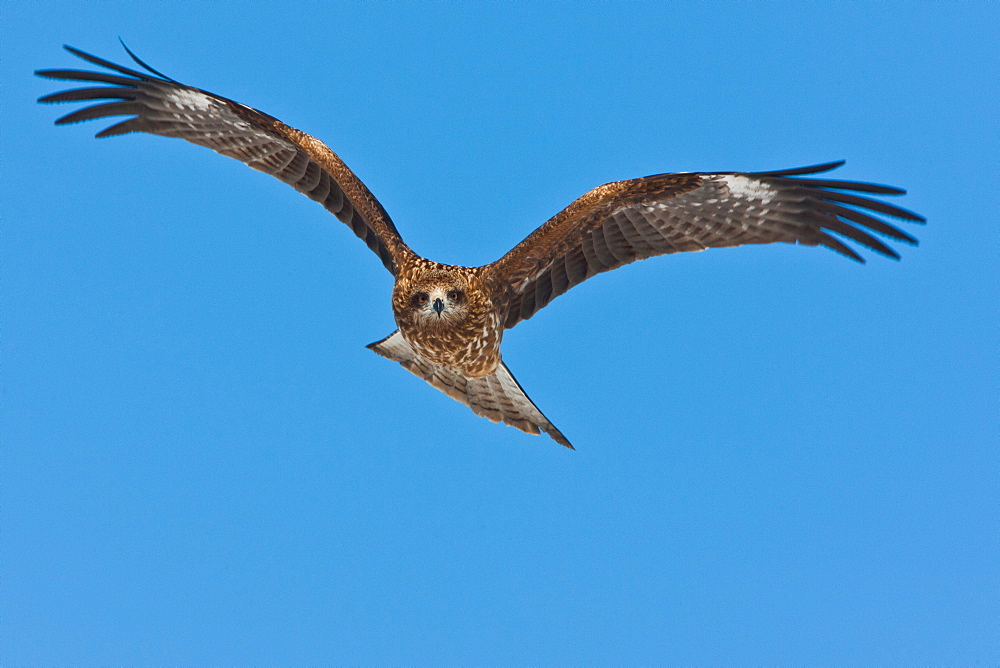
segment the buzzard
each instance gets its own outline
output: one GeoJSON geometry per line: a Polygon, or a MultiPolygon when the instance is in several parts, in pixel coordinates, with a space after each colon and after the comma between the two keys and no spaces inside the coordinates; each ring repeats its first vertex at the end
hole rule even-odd
{"type": "Polygon", "coordinates": [[[342,160],[321,141],[249,106],[173,80],[149,66],[124,47],[143,73],[66,46],[70,53],[106,71],[58,69],[36,71],[41,77],[85,83],[84,87],[43,96],[40,103],[100,101],[57,119],[56,125],[120,115],[129,117],[97,133],[97,138],[139,132],[181,138],[243,162],[254,169],[273,175],[321,204],[360,237],[393,275],[392,308],[398,330],[369,347],[483,416],[533,434],[543,432],[567,448],[573,446],[525,394],[502,360],[500,347],[504,331],[529,318],[568,289],[597,274],[654,256],[712,248],[781,242],[826,247],[862,263],[864,259],[843,241],[843,237],[893,259],[899,254],[870,233],[915,245],[917,240],[874,214],[920,223],[925,219],[912,212],[860,194],[899,195],[906,191],[888,186],[815,177],[842,165],[843,161],[779,171],[659,174],[601,185],[582,195],[495,262],[477,267],[447,265],[423,258],[409,248],[381,204],[342,160]]]}

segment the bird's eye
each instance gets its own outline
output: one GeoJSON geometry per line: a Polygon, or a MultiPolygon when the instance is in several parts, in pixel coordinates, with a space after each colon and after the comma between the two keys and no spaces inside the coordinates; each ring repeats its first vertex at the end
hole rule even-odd
{"type": "Polygon", "coordinates": [[[419,292],[414,295],[413,299],[414,303],[419,305],[426,304],[429,299],[429,295],[424,292],[419,292]]]}
{"type": "Polygon", "coordinates": [[[460,301],[462,297],[462,292],[458,290],[450,290],[447,295],[448,299],[454,302],[460,301]]]}

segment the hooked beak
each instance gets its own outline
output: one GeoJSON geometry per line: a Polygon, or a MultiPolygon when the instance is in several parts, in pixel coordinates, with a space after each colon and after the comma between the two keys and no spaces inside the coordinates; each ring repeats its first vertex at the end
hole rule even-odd
{"type": "Polygon", "coordinates": [[[442,299],[438,298],[433,301],[433,309],[439,316],[444,309],[444,304],[442,299]]]}

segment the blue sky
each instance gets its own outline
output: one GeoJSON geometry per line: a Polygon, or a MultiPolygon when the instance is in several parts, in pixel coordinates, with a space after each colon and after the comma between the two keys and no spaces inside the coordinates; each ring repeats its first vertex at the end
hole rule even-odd
{"type": "Polygon", "coordinates": [[[1000,662],[1000,545],[998,375],[998,9],[994,3],[652,3],[648,4],[6,3],[2,25],[2,465],[2,662],[8,665],[95,664],[995,664],[1000,662]],[[367,182],[415,250],[442,262],[469,264],[491,262],[575,197],[603,182],[667,171],[779,169],[845,158],[839,177],[905,186],[901,204],[929,218],[899,263],[875,256],[863,267],[824,250],[783,245],[711,251],[638,263],[575,288],[505,337],[503,358],[529,394],[579,450],[487,422],[363,346],[392,332],[390,276],[340,222],[280,182],[184,141],[136,135],[97,142],[98,124],[56,128],[51,121],[68,110],[33,103],[61,85],[31,76],[32,69],[82,65],[59,48],[63,42],[124,63],[119,35],[148,63],[177,79],[255,106],[326,141],[367,182]]]}

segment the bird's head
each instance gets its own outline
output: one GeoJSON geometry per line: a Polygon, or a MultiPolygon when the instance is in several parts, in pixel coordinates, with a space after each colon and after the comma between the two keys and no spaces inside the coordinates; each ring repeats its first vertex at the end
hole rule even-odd
{"type": "Polygon", "coordinates": [[[466,277],[457,272],[447,271],[430,271],[403,285],[398,285],[394,299],[394,303],[397,313],[416,324],[433,327],[444,326],[453,326],[466,320],[470,313],[470,286],[466,277]]]}

